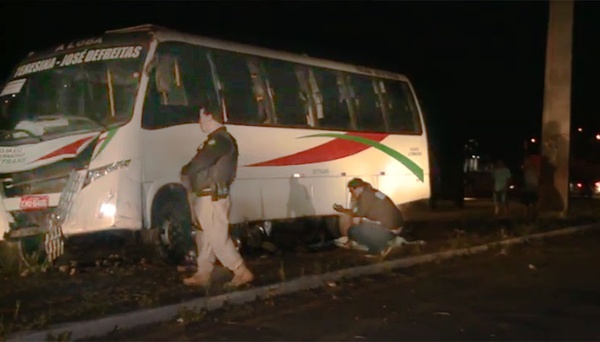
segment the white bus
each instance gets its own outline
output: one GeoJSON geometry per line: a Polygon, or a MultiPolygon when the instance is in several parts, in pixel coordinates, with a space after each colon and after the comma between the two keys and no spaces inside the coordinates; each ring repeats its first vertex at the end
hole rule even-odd
{"type": "Polygon", "coordinates": [[[134,231],[154,236],[171,258],[179,259],[189,247],[190,211],[178,173],[205,138],[198,125],[198,104],[207,100],[219,102],[226,118],[226,126],[238,142],[240,155],[237,176],[231,190],[232,204],[231,227],[243,227],[253,223],[272,224],[300,219],[335,219],[332,203],[349,203],[346,181],[359,176],[390,196],[398,204],[428,198],[430,194],[428,148],[426,129],[419,103],[409,80],[404,75],[315,58],[186,34],[151,25],[143,25],[110,31],[101,36],[60,45],[48,51],[31,54],[15,68],[0,94],[2,122],[0,137],[0,239],[14,241],[33,236],[45,236],[47,252],[55,256],[60,254],[60,245],[71,237],[100,232],[134,231]]]}

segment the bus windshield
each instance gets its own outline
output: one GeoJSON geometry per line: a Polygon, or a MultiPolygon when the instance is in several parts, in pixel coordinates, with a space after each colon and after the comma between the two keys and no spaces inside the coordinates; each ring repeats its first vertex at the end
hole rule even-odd
{"type": "Polygon", "coordinates": [[[80,51],[33,61],[27,61],[18,66],[11,79],[0,93],[2,123],[0,135],[0,141],[28,138],[46,139],[83,131],[98,130],[111,126],[120,125],[128,122],[132,115],[135,98],[142,72],[144,52],[142,46],[131,46],[80,51]]]}

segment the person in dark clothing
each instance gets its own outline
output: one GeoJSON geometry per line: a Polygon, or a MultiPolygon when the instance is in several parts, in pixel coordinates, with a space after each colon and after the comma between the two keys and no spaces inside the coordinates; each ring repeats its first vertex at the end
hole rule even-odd
{"type": "Polygon", "coordinates": [[[403,216],[400,211],[388,196],[373,187],[368,183],[359,178],[355,178],[349,181],[348,186],[353,198],[353,207],[348,209],[338,204],[333,205],[334,210],[343,214],[340,220],[341,223],[340,228],[342,236],[346,236],[357,243],[366,246],[370,255],[378,255],[386,256],[391,249],[391,242],[395,239],[402,229],[404,222],[403,216]]]}

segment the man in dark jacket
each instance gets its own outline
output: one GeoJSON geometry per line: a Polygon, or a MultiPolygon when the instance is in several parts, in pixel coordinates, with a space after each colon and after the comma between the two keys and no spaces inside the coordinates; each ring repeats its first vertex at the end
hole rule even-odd
{"type": "MultiPolygon", "coordinates": [[[[341,233],[343,236],[347,235],[349,239],[367,247],[370,255],[380,255],[385,256],[391,249],[391,244],[401,230],[404,222],[403,217],[400,211],[388,196],[374,188],[368,183],[359,178],[355,178],[349,181],[348,186],[349,190],[352,194],[354,204],[353,208],[347,209],[338,204],[333,205],[333,209],[351,218],[352,223],[345,225],[341,224],[341,233]]],[[[345,221],[344,216],[340,220],[345,221]]]]}
{"type": "Polygon", "coordinates": [[[238,153],[237,141],[226,131],[220,109],[207,106],[200,109],[199,123],[202,131],[209,134],[206,139],[190,162],[181,169],[182,178],[188,178],[192,190],[196,196],[192,208],[203,232],[196,233],[197,257],[197,271],[193,276],[184,279],[184,284],[192,286],[208,286],[216,258],[220,261],[222,265],[230,269],[234,274],[233,278],[227,285],[236,287],[252,281],[254,277],[252,273],[245,265],[241,256],[235,247],[229,233],[229,224],[230,200],[229,193],[230,187],[236,176],[238,153]]]}

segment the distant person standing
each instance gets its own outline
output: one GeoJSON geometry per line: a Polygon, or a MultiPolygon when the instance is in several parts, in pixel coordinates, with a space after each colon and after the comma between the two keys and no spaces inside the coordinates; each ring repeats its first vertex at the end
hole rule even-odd
{"type": "Polygon", "coordinates": [[[510,170],[507,168],[502,160],[498,160],[492,172],[493,182],[493,198],[495,209],[495,215],[506,214],[508,211],[508,199],[507,197],[509,182],[512,176],[510,170]]]}
{"type": "Polygon", "coordinates": [[[532,161],[530,157],[525,158],[523,168],[523,190],[521,196],[522,203],[525,205],[525,214],[528,219],[535,219],[537,213],[538,193],[539,170],[532,161]]]}

